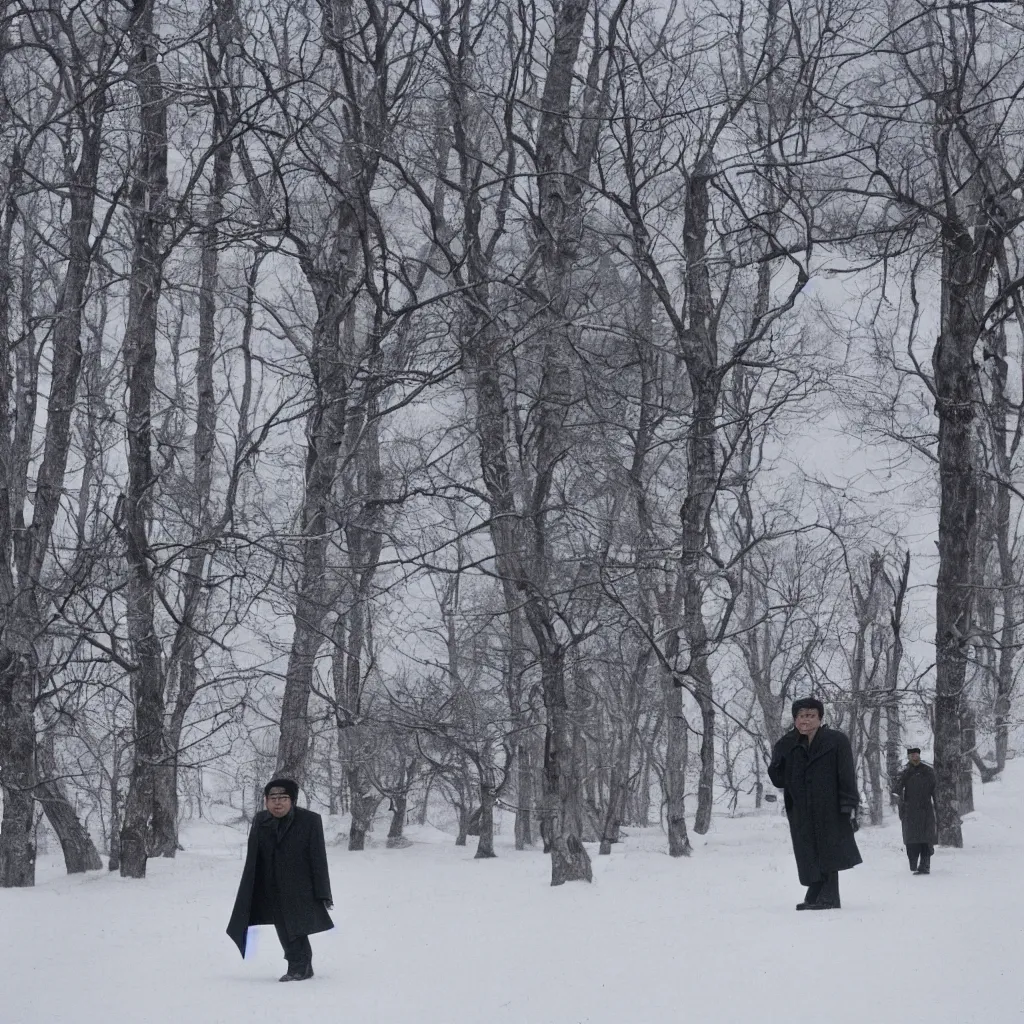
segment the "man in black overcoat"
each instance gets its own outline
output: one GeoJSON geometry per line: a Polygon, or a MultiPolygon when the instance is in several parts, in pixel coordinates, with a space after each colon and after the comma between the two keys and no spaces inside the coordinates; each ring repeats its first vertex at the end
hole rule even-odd
{"type": "Polygon", "coordinates": [[[912,747],[907,750],[909,763],[899,777],[896,789],[904,842],[907,852],[911,871],[918,875],[928,875],[930,871],[930,862],[937,839],[937,821],[935,809],[936,776],[932,767],[920,760],[920,748],[912,747]]]}
{"type": "Polygon", "coordinates": [[[840,909],[838,872],[855,866],[862,862],[854,836],[859,798],[850,741],[844,734],[823,724],[824,707],[818,699],[806,698],[795,701],[791,707],[795,727],[775,744],[768,774],[773,784],[784,790],[784,800],[800,882],[808,887],[804,901],[797,905],[798,910],[840,909]]]}
{"type": "Polygon", "coordinates": [[[265,809],[256,815],[249,834],[246,861],[227,932],[245,957],[248,927],[257,925],[274,924],[289,968],[280,981],[306,980],[312,977],[312,953],[308,935],[332,929],[333,925],[328,912],[333,906],[321,815],[296,806],[298,787],[294,780],[275,777],[264,789],[265,809]]]}

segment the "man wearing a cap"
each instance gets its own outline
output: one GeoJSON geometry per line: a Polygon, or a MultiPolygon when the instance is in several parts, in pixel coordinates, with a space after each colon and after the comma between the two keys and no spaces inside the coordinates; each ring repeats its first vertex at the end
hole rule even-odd
{"type": "Polygon", "coordinates": [[[936,777],[933,768],[921,760],[919,747],[908,747],[908,764],[899,777],[896,789],[903,836],[911,871],[917,875],[930,875],[930,862],[937,839],[937,822],[935,808],[936,777]]]}
{"type": "Polygon", "coordinates": [[[768,774],[773,784],[784,790],[784,800],[800,882],[808,887],[804,900],[797,905],[797,910],[824,910],[841,908],[838,873],[862,862],[854,836],[857,827],[856,813],[859,802],[855,769],[849,740],[844,734],[823,724],[824,706],[816,698],[804,698],[794,702],[791,709],[795,727],[775,744],[768,774]]]}
{"type": "Polygon", "coordinates": [[[299,786],[289,778],[274,778],[264,788],[265,809],[256,814],[249,834],[246,861],[227,932],[245,957],[248,927],[274,924],[289,968],[279,981],[298,981],[312,978],[312,952],[308,936],[333,928],[328,912],[333,906],[321,815],[296,806],[299,786]]]}

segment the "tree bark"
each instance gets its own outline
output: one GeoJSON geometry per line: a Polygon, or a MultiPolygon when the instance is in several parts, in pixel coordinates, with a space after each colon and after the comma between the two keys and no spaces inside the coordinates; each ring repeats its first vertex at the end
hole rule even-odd
{"type": "MultiPolygon", "coordinates": [[[[19,377],[18,412],[12,445],[9,315],[13,282],[10,259],[12,230],[17,213],[17,188],[23,165],[21,151],[11,153],[11,167],[0,230],[0,605],[9,611],[0,639],[0,780],[5,804],[0,828],[0,888],[35,884],[35,849],[33,807],[37,666],[35,642],[47,599],[40,592],[40,582],[60,508],[71,437],[71,418],[75,407],[82,356],[80,339],[83,309],[93,254],[91,234],[108,94],[106,79],[92,80],[81,67],[68,74],[59,48],[49,51],[61,68],[61,82],[89,89],[89,96],[71,95],[65,101],[80,111],[81,134],[74,139],[77,152],[68,184],[69,207],[67,264],[54,309],[45,440],[37,474],[31,523],[26,527],[24,515],[36,406],[35,389],[37,368],[19,377]]],[[[97,64],[101,76],[106,52],[100,49],[97,64]]],[[[27,266],[22,281],[32,280],[27,266]]]]}
{"type": "MultiPolygon", "coordinates": [[[[345,773],[349,788],[351,820],[348,849],[351,853],[365,850],[366,835],[370,832],[375,814],[382,799],[371,791],[365,770],[359,763],[351,763],[345,773]]],[[[345,736],[346,741],[350,741],[351,737],[345,736]]]]}
{"type": "Polygon", "coordinates": [[[881,761],[881,708],[874,705],[869,716],[868,736],[864,751],[864,757],[867,768],[869,784],[869,797],[868,802],[869,818],[871,825],[880,825],[883,819],[884,789],[882,782],[881,761]]]}
{"type": "Polygon", "coordinates": [[[101,869],[104,865],[91,837],[80,821],[66,794],[58,776],[52,734],[47,733],[37,747],[37,768],[38,774],[36,795],[61,845],[67,873],[72,874],[101,869]]]}
{"type": "Polygon", "coordinates": [[[685,792],[686,764],[688,756],[688,725],[683,711],[682,689],[669,679],[665,686],[667,734],[665,777],[665,796],[669,852],[671,857],[690,856],[692,849],[688,836],[685,815],[685,792]]]}
{"type": "Polygon", "coordinates": [[[407,793],[398,793],[393,798],[392,818],[387,837],[387,848],[396,848],[403,845],[404,831],[408,805],[408,798],[407,793]]]}
{"type": "MultiPolygon", "coordinates": [[[[348,387],[341,341],[342,318],[351,314],[347,295],[332,274],[305,260],[304,271],[313,288],[318,314],[314,327],[310,364],[314,385],[313,401],[307,419],[307,446],[301,520],[300,577],[296,591],[292,641],[286,671],[277,760],[277,773],[303,783],[310,739],[308,708],[316,659],[324,642],[323,623],[335,600],[326,556],[337,516],[335,493],[339,462],[347,418],[348,387]]],[[[336,273],[341,274],[351,253],[351,242],[336,235],[331,263],[337,265],[336,273]]]]}
{"type": "Polygon", "coordinates": [[[36,853],[33,816],[34,804],[35,767],[34,762],[36,735],[32,712],[34,697],[33,677],[25,661],[7,650],[0,655],[0,763],[3,767],[3,816],[0,825],[0,884],[4,887],[28,887],[34,885],[36,853]]]}
{"type": "Polygon", "coordinates": [[[162,241],[167,198],[167,115],[154,25],[153,0],[148,0],[132,15],[130,75],[139,97],[140,143],[130,194],[130,205],[135,222],[129,299],[123,346],[128,392],[127,434],[128,444],[128,486],[119,510],[129,576],[126,592],[128,638],[136,665],[130,674],[134,711],[133,760],[121,837],[121,877],[144,878],[157,808],[156,774],[165,762],[163,653],[155,622],[156,586],[153,569],[157,561],[150,549],[149,530],[153,512],[152,405],[155,393],[157,319],[162,283],[162,241]]]}
{"type": "Polygon", "coordinates": [[[939,558],[936,598],[936,694],[934,711],[937,824],[939,845],[961,847],[963,842],[959,809],[958,784],[964,753],[961,740],[962,695],[966,680],[967,649],[973,618],[971,554],[975,547],[978,497],[974,462],[975,372],[972,354],[983,327],[981,315],[985,299],[985,286],[995,257],[976,245],[968,229],[949,214],[942,226],[943,265],[941,331],[932,356],[938,421],[938,456],[940,483],[939,558]]]}
{"type": "Polygon", "coordinates": [[[975,811],[973,792],[973,777],[974,759],[978,757],[976,750],[976,731],[974,714],[970,708],[964,707],[961,714],[961,748],[963,752],[957,779],[957,793],[958,809],[961,814],[967,814],[975,811]]]}
{"type": "MultiPolygon", "coordinates": [[[[1007,756],[1010,726],[1011,699],[1014,687],[1018,629],[1016,608],[1019,589],[1011,523],[1012,459],[1019,447],[1020,431],[1010,440],[1007,421],[1013,410],[1007,396],[1008,375],[1006,329],[1001,325],[991,334],[993,393],[990,414],[990,441],[996,473],[994,507],[992,511],[994,540],[997,552],[1000,590],[998,600],[1001,615],[995,671],[995,691],[993,705],[996,772],[1004,771],[1007,756]]],[[[1003,291],[1013,279],[1004,253],[999,253],[1000,287],[1003,291]]],[[[1024,309],[1016,298],[1014,304],[1018,328],[1024,331],[1024,309]]]]}
{"type": "Polygon", "coordinates": [[[521,851],[533,844],[532,826],[533,800],[533,777],[528,744],[521,742],[516,747],[516,790],[517,800],[515,824],[515,849],[521,851]]]}
{"type": "Polygon", "coordinates": [[[612,759],[607,807],[603,820],[600,838],[599,855],[611,854],[611,846],[619,841],[621,826],[626,813],[630,773],[639,729],[640,699],[643,682],[646,678],[651,654],[649,648],[642,648],[628,674],[622,703],[627,719],[623,726],[624,735],[615,746],[612,759]]]}
{"type": "Polygon", "coordinates": [[[896,788],[902,768],[901,733],[901,719],[899,697],[899,676],[903,655],[902,629],[904,600],[909,582],[911,557],[909,549],[904,556],[901,575],[896,585],[889,581],[894,597],[890,619],[891,645],[886,666],[885,686],[886,736],[886,769],[891,808],[897,806],[896,788]]]}
{"type": "Polygon", "coordinates": [[[121,812],[120,787],[121,776],[120,763],[121,753],[120,748],[115,741],[113,756],[113,765],[110,780],[109,790],[110,794],[110,817],[108,871],[120,871],[120,850],[121,812]]]}
{"type": "Polygon", "coordinates": [[[683,355],[688,373],[692,402],[692,418],[687,441],[687,494],[681,509],[682,533],[681,567],[683,576],[683,629],[688,648],[689,664],[686,673],[693,681],[695,696],[702,718],[701,761],[694,832],[704,835],[710,827],[713,799],[714,769],[715,709],[709,660],[710,651],[703,607],[705,588],[705,559],[708,540],[708,523],[717,488],[717,414],[720,385],[717,344],[713,323],[714,313],[707,262],[706,243],[710,205],[709,192],[710,174],[699,166],[691,174],[687,192],[683,231],[687,281],[688,330],[683,340],[683,355]]]}
{"type": "Polygon", "coordinates": [[[494,844],[494,808],[496,797],[493,785],[482,781],[480,787],[479,836],[477,848],[474,859],[486,859],[495,857],[494,844]]]}
{"type": "MultiPolygon", "coordinates": [[[[216,397],[214,383],[218,297],[220,283],[219,254],[225,200],[231,185],[231,117],[229,97],[224,86],[226,55],[232,39],[233,2],[216,2],[214,18],[220,53],[208,49],[206,60],[213,112],[213,147],[212,174],[205,222],[201,234],[198,334],[196,361],[196,425],[193,440],[192,492],[194,528],[186,564],[180,614],[168,662],[168,698],[172,708],[166,730],[167,761],[158,768],[151,856],[174,857],[178,849],[178,784],[179,754],[185,718],[195,698],[199,681],[198,663],[201,653],[197,626],[205,604],[207,569],[210,551],[229,520],[232,503],[230,493],[219,525],[213,522],[211,496],[217,427],[216,397]]],[[[244,424],[248,411],[248,401],[243,393],[240,418],[244,424]]],[[[244,444],[244,427],[237,444],[244,444]]]]}

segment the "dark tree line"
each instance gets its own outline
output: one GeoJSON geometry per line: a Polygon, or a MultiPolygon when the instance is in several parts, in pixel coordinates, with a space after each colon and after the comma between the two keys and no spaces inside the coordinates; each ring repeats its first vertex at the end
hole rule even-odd
{"type": "Polygon", "coordinates": [[[684,9],[620,0],[511,5],[491,0],[137,3],[7,4],[0,20],[0,886],[34,883],[37,804],[74,872],[109,865],[143,878],[148,857],[176,855],[180,822],[216,794],[246,815],[267,772],[290,774],[330,810],[351,814],[349,849],[362,850],[379,810],[390,808],[389,845],[401,845],[404,822],[445,803],[490,858],[500,812],[514,814],[516,847],[543,842],[555,883],[592,877],[588,842],[607,854],[629,826],[664,825],[673,857],[748,793],[761,805],[764,761],[796,695],[819,693],[851,737],[872,824],[884,819],[904,737],[933,734],[942,842],[959,846],[975,770],[989,780],[1014,752],[1020,615],[1017,470],[1021,432],[1024,22],[1014,5],[712,0],[684,9]],[[812,468],[827,421],[869,470],[899,460],[902,480],[881,497],[812,468]],[[938,559],[921,546],[915,519],[931,516],[938,559]]]}

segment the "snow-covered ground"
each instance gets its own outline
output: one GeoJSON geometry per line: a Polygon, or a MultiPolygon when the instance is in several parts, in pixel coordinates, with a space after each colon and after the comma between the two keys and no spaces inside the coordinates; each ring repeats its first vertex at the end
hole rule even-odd
{"type": "MultiPolygon", "coordinates": [[[[316,977],[308,983],[279,985],[284,964],[272,928],[260,929],[256,955],[244,963],[224,933],[245,846],[242,832],[203,823],[188,828],[177,860],[151,862],[149,879],[134,883],[101,872],[69,879],[50,856],[40,863],[40,884],[33,890],[0,891],[0,959],[5,975],[0,1007],[1,1024],[278,1024],[358,1021],[362,1024],[620,1024],[788,1022],[805,1019],[836,1024],[1003,1024],[1024,1019],[1021,973],[1024,931],[1024,763],[1010,764],[1003,779],[977,790],[977,811],[965,822],[965,849],[937,851],[929,878],[909,874],[896,823],[858,833],[865,864],[841,875],[843,910],[816,914],[794,912],[800,895],[784,820],[770,813],[719,819],[688,860],[671,861],[657,830],[628,838],[611,857],[595,858],[595,883],[548,887],[549,860],[539,852],[519,853],[499,843],[499,859],[479,862],[437,830],[410,830],[412,848],[348,854],[341,844],[329,847],[338,928],[313,940],[316,977]]],[[[329,838],[343,823],[329,821],[329,838]]]]}

